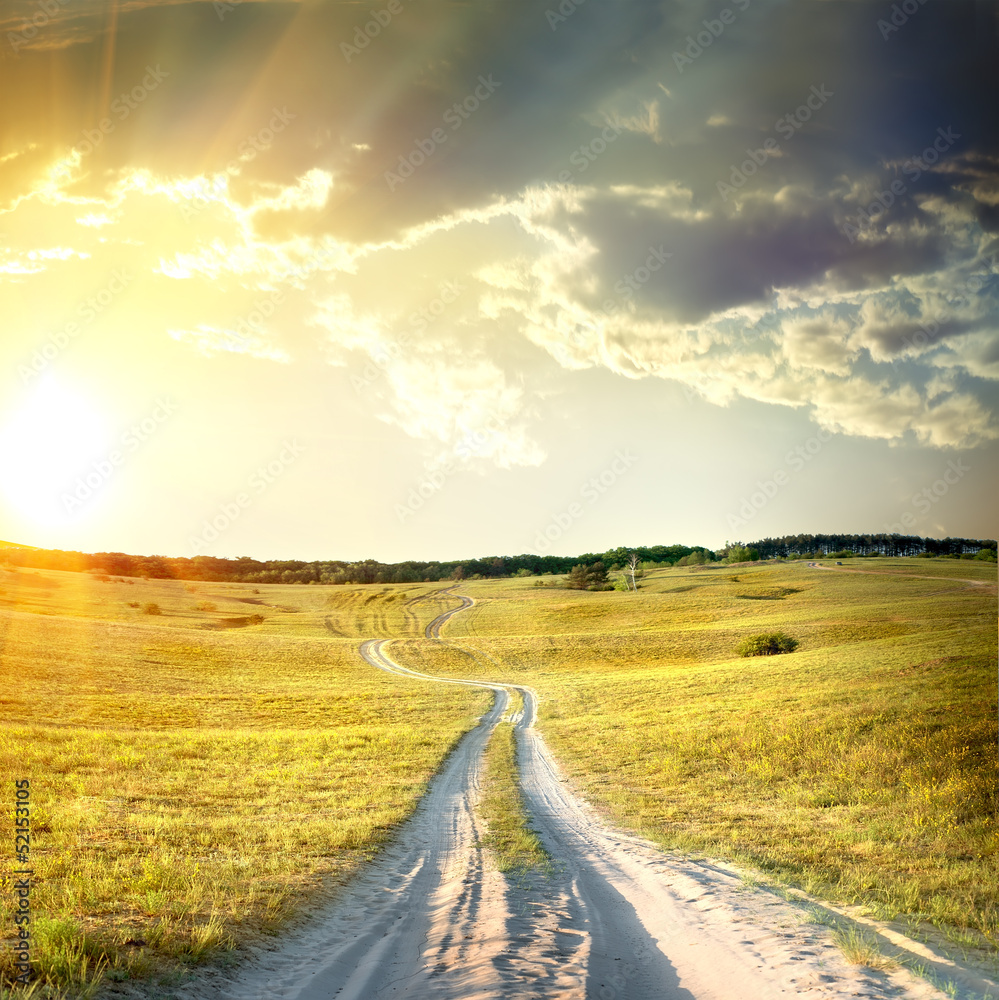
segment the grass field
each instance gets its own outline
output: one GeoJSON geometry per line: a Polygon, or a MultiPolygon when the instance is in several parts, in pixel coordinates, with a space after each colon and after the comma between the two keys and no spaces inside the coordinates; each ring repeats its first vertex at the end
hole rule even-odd
{"type": "Polygon", "coordinates": [[[416,641],[397,644],[399,655],[429,671],[474,675],[531,684],[541,695],[539,726],[579,786],[617,822],[667,846],[743,860],[825,897],[868,904],[880,915],[933,921],[962,943],[999,942],[996,811],[996,595],[994,566],[963,561],[866,559],[831,571],[798,563],[662,570],[651,573],[638,593],[564,591],[532,586],[532,581],[470,582],[462,587],[478,604],[444,629],[452,648],[441,649],[416,641]],[[798,652],[778,657],[738,658],[733,651],[747,634],[783,629],[801,641],[798,652]],[[492,657],[485,666],[461,652],[462,648],[492,657]]]}
{"type": "MultiPolygon", "coordinates": [[[[393,655],[406,665],[433,672],[527,683],[541,694],[539,726],[575,783],[617,822],[667,846],[742,860],[824,896],[869,904],[881,914],[933,920],[959,942],[997,941],[996,718],[996,568],[969,561],[863,559],[829,571],[797,563],[658,570],[647,574],[639,593],[565,591],[524,579],[461,582],[477,604],[444,627],[445,646],[423,639],[424,624],[455,601],[440,584],[354,587],[264,586],[103,579],[91,574],[0,570],[0,788],[26,776],[32,780],[35,962],[52,984],[142,976],[176,977],[186,965],[269,931],[357,867],[411,810],[428,778],[488,703],[488,693],[390,677],[367,667],[356,653],[359,639],[394,635],[393,655]],[[796,653],[742,660],[733,651],[748,634],[781,629],[801,641],[796,653]]],[[[513,756],[510,726],[499,726],[489,753],[485,810],[503,865],[531,863],[518,790],[509,779],[513,756]]],[[[0,897],[0,929],[12,930],[11,896],[0,897]]]]}
{"type": "MultiPolygon", "coordinates": [[[[488,704],[488,693],[413,681],[403,692],[397,681],[371,670],[358,657],[356,635],[417,634],[440,609],[434,587],[335,589],[335,607],[330,607],[331,588],[221,585],[159,581],[105,582],[86,574],[0,570],[0,765],[7,829],[13,831],[13,780],[31,779],[34,881],[31,902],[36,921],[32,957],[39,972],[53,985],[91,981],[100,968],[110,980],[145,975],[173,977],[185,965],[280,925],[299,903],[351,873],[410,811],[449,749],[488,704]],[[142,611],[153,603],[161,614],[142,611]]],[[[0,929],[10,941],[13,896],[0,896],[0,929]]],[[[13,832],[0,871],[10,874],[13,832]]]]}

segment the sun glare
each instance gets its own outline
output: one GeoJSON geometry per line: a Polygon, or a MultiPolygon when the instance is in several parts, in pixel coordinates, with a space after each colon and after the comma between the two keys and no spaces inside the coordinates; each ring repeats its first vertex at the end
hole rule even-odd
{"type": "Polygon", "coordinates": [[[0,490],[10,506],[27,521],[42,526],[64,525],[78,518],[91,505],[104,481],[96,485],[95,464],[100,467],[102,454],[108,450],[111,438],[107,420],[87,396],[49,375],[41,378],[27,393],[21,405],[12,412],[0,430],[0,490]],[[87,485],[88,474],[95,482],[87,485]]]}

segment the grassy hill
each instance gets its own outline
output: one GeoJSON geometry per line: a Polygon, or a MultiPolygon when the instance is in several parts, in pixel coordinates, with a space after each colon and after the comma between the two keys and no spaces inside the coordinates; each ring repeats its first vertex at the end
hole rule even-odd
{"type": "MultiPolygon", "coordinates": [[[[100,967],[110,979],[164,974],[277,926],[306,899],[348,876],[414,808],[430,776],[488,703],[488,693],[422,682],[405,687],[359,660],[356,642],[341,633],[416,634],[442,609],[426,585],[389,595],[337,588],[337,619],[330,618],[330,588],[270,587],[99,579],[90,574],[0,569],[0,781],[9,790],[17,778],[31,781],[33,953],[36,969],[55,986],[91,980],[100,967]]],[[[0,894],[0,974],[10,972],[14,896],[0,894]]]]}
{"type": "MultiPolygon", "coordinates": [[[[939,559],[868,559],[844,567],[810,568],[802,562],[661,569],[647,573],[638,592],[582,592],[542,586],[552,577],[465,581],[458,588],[478,602],[444,627],[445,647],[423,638],[424,624],[455,601],[437,584],[305,587],[124,579],[92,574],[0,568],[0,781],[32,780],[34,961],[53,985],[92,979],[99,966],[111,979],[166,973],[277,927],[295,909],[353,871],[412,810],[429,777],[487,704],[487,693],[381,675],[358,658],[359,640],[385,635],[398,662],[433,672],[528,683],[541,695],[539,726],[574,781],[615,822],[668,846],[741,860],[822,895],[934,922],[963,945],[999,940],[996,864],[996,571],[993,564],[939,559]],[[796,653],[740,659],[734,650],[750,634],[781,629],[801,641],[796,653]]],[[[0,934],[13,929],[12,896],[0,896],[0,934]]]]}
{"type": "Polygon", "coordinates": [[[485,676],[533,685],[541,697],[539,727],[586,796],[601,805],[613,820],[670,848],[692,849],[751,863],[818,894],[871,905],[880,913],[927,919],[999,943],[996,815],[996,569],[991,565],[928,559],[865,560],[862,568],[809,569],[804,563],[659,570],[647,576],[639,593],[553,591],[520,581],[470,582],[461,588],[479,603],[446,627],[450,650],[410,640],[395,644],[401,660],[433,672],[485,676]],[[782,656],[741,658],[734,650],[746,636],[780,629],[801,641],[798,651],[782,656]]]}

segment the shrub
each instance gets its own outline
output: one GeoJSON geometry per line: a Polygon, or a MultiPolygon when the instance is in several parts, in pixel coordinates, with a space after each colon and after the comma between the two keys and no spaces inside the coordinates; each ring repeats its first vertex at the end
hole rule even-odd
{"type": "Polygon", "coordinates": [[[161,615],[162,612],[157,603],[146,603],[142,609],[143,613],[151,615],[161,615]]]}
{"type": "Polygon", "coordinates": [[[773,633],[764,633],[749,637],[736,649],[742,657],[775,655],[792,652],[799,647],[799,642],[782,631],[773,633]]]}

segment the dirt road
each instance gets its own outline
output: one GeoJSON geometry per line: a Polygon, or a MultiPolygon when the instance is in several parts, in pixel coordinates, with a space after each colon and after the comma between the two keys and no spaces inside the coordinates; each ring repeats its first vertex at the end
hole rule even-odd
{"type": "MultiPolygon", "coordinates": [[[[808,920],[804,908],[752,884],[726,865],[671,856],[640,840],[609,829],[570,790],[534,724],[537,700],[531,689],[480,680],[429,679],[488,688],[496,694],[492,708],[459,743],[397,839],[325,913],[270,952],[262,953],[227,982],[186,994],[235,1000],[380,1000],[390,998],[453,1000],[551,998],[589,1000],[771,1000],[782,997],[942,998],[944,994],[901,969],[886,973],[848,965],[826,926],[808,920]],[[477,845],[484,831],[475,811],[484,750],[493,729],[510,705],[512,690],[520,692],[525,707],[516,721],[522,786],[533,824],[553,859],[551,870],[506,880],[477,845]]],[[[393,660],[390,639],[364,641],[359,653],[373,667],[407,679],[428,677],[393,660]]],[[[437,640],[446,621],[474,603],[464,596],[461,605],[428,625],[426,635],[437,640]]]]}

